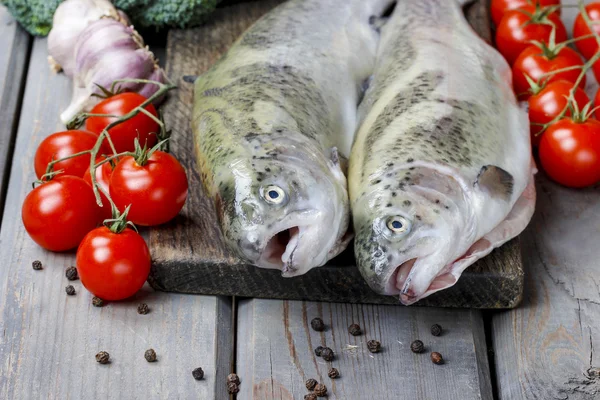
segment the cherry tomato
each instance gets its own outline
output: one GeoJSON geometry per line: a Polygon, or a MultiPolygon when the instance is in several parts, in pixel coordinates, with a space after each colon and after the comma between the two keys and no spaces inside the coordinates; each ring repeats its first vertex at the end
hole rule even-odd
{"type": "MultiPolygon", "coordinates": [[[[515,92],[521,100],[526,100],[531,94],[529,90],[530,86],[525,75],[542,84],[560,80],[565,80],[575,83],[581,73],[581,69],[575,69],[544,77],[545,74],[561,69],[578,66],[583,67],[583,62],[578,53],[567,47],[562,48],[557,54],[544,54],[544,51],[535,45],[531,45],[524,50],[518,57],[515,62],[512,69],[513,73],[513,84],[515,92]]],[[[579,86],[585,90],[585,75],[579,86]]]]}
{"type": "Polygon", "coordinates": [[[150,252],[143,238],[134,230],[127,228],[119,233],[114,233],[106,227],[99,227],[88,233],[81,243],[77,251],[76,260],[78,274],[82,283],[90,292],[104,300],[114,301],[128,298],[137,292],[144,284],[150,272],[151,262],[150,252]]]}
{"type": "MultiPolygon", "coordinates": [[[[113,168],[109,162],[107,162],[96,168],[96,180],[99,186],[101,186],[108,194],[109,190],[109,184],[110,176],[112,173],[113,168]]],[[[100,194],[102,202],[101,213],[102,219],[110,219],[112,216],[112,212],[109,200],[108,200],[104,194],[100,190],[100,194]]],[[[83,176],[83,179],[91,186],[92,184],[90,170],[88,167],[83,176]]]]}
{"type": "MultiPolygon", "coordinates": [[[[600,106],[600,91],[599,89],[596,93],[594,100],[594,106],[596,107],[600,106]]],[[[600,120],[600,109],[596,109],[594,113],[595,114],[595,118],[600,120]]]]}
{"type": "Polygon", "coordinates": [[[539,153],[541,165],[551,179],[565,186],[579,188],[592,185],[600,181],[600,121],[591,119],[578,123],[569,118],[558,121],[549,127],[542,137],[539,148],[539,153]]]}
{"type": "MultiPolygon", "coordinates": [[[[587,59],[589,59],[598,51],[598,44],[594,37],[589,38],[576,41],[575,44],[580,53],[587,59]]],[[[587,25],[583,17],[580,12],[575,20],[573,31],[573,37],[578,38],[589,35],[592,33],[590,29],[587,25]]],[[[600,2],[595,2],[586,5],[586,9],[591,21],[600,21],[600,2]]],[[[600,33],[600,25],[594,24],[594,30],[596,33],[600,33]]]]}
{"type": "MultiPolygon", "coordinates": [[[[530,127],[532,143],[536,147],[543,136],[538,134],[544,127],[534,124],[547,124],[559,115],[561,111],[565,108],[570,91],[573,87],[573,83],[566,81],[556,81],[548,84],[539,92],[531,96],[528,101],[529,107],[529,117],[531,125],[530,127]]],[[[580,111],[584,106],[589,103],[589,99],[585,92],[578,87],[574,95],[575,100],[580,111]]],[[[566,116],[571,116],[568,110],[566,116]]]]}
{"type": "Polygon", "coordinates": [[[126,206],[132,205],[127,218],[135,224],[150,226],[162,224],[169,221],[177,215],[185,203],[188,187],[186,172],[176,158],[167,153],[160,151],[155,151],[149,158],[147,163],[142,166],[138,165],[133,157],[124,157],[116,166],[110,178],[110,195],[117,206],[122,212],[126,206]]]}
{"type": "Polygon", "coordinates": [[[22,208],[22,218],[26,231],[36,243],[46,249],[53,251],[65,251],[76,247],[87,233],[96,227],[99,220],[99,210],[95,203],[95,199],[92,189],[82,178],[68,175],[55,177],[51,180],[43,183],[34,189],[26,196],[22,208]]]}
{"type": "MultiPolygon", "coordinates": [[[[496,36],[496,45],[501,54],[505,57],[509,64],[512,65],[522,51],[530,45],[533,40],[541,42],[548,43],[552,29],[551,25],[546,24],[536,21],[522,11],[535,14],[536,6],[529,5],[524,6],[517,10],[511,10],[506,12],[497,29],[496,36]]],[[[551,13],[546,19],[553,23],[556,28],[555,43],[560,43],[567,40],[567,35],[566,30],[557,13],[551,13]]]]}
{"type": "MultiPolygon", "coordinates": [[[[134,151],[134,139],[137,137],[142,148],[146,143],[149,149],[157,143],[157,135],[159,132],[159,125],[151,117],[139,112],[136,116],[110,129],[109,133],[117,151],[117,152],[134,151]]],[[[108,98],[97,104],[91,111],[92,114],[108,114],[117,116],[121,116],[126,114],[147,100],[144,96],[133,92],[124,92],[108,98]]],[[[86,120],[86,129],[99,135],[105,127],[117,118],[97,117],[91,117],[86,120]]],[[[153,105],[150,104],[144,108],[156,117],[158,113],[153,105]]]]}
{"type": "MultiPolygon", "coordinates": [[[[542,6],[556,5],[560,5],[560,0],[492,0],[491,5],[491,12],[493,23],[494,21],[495,27],[499,25],[502,18],[507,11],[517,9],[527,5],[534,4],[538,4],[542,6]]],[[[556,12],[560,14],[560,8],[556,12]]]]}
{"type": "MultiPolygon", "coordinates": [[[[73,154],[92,149],[96,143],[97,139],[97,135],[89,132],[76,130],[69,130],[52,134],[44,139],[40,144],[37,149],[34,160],[34,166],[36,175],[39,180],[45,173],[48,163],[54,160],[69,156],[73,154]]],[[[82,177],[86,169],[90,164],[90,155],[83,155],[54,164],[54,171],[64,170],[62,175],[72,175],[82,177]]]]}

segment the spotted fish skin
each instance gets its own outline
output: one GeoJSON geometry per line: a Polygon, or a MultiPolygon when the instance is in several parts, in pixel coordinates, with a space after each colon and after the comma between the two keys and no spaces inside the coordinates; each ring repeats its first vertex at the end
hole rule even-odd
{"type": "Polygon", "coordinates": [[[261,267],[281,269],[284,276],[295,276],[321,265],[344,249],[351,237],[347,233],[349,222],[349,203],[343,161],[348,157],[357,122],[357,104],[363,91],[362,84],[373,72],[379,35],[369,20],[383,12],[392,0],[291,0],[279,6],[254,24],[211,69],[196,81],[193,121],[197,159],[205,191],[214,201],[224,237],[231,247],[248,262],[261,267]],[[278,199],[269,199],[270,193],[276,194],[278,199]]]}
{"type": "Polygon", "coordinates": [[[369,88],[359,109],[360,126],[352,150],[349,169],[349,188],[355,233],[355,251],[358,267],[370,286],[379,293],[398,295],[404,304],[411,304],[435,292],[453,285],[466,267],[521,232],[530,220],[534,208],[535,194],[527,116],[518,106],[512,90],[510,68],[499,54],[479,38],[468,24],[459,4],[453,0],[405,0],[398,3],[388,23],[383,27],[376,68],[369,88]]]}

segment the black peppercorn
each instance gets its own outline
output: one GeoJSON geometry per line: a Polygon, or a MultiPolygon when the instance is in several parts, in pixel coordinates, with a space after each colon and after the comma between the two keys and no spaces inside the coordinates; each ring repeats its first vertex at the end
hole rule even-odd
{"type": "Polygon", "coordinates": [[[419,340],[416,340],[412,342],[410,346],[412,352],[415,353],[422,353],[424,350],[424,346],[423,342],[419,340]]]}
{"type": "Polygon", "coordinates": [[[157,359],[156,353],[154,349],[149,349],[145,351],[144,356],[147,362],[155,362],[157,359]]]}
{"type": "Polygon", "coordinates": [[[68,280],[72,281],[78,279],[78,273],[76,267],[72,266],[68,268],[67,267],[65,274],[68,280]]]}
{"type": "Polygon", "coordinates": [[[354,336],[358,336],[362,334],[362,332],[361,327],[357,324],[353,324],[349,326],[348,331],[350,334],[354,336]]]}
{"type": "Polygon", "coordinates": [[[375,340],[369,340],[367,343],[368,350],[373,353],[377,353],[380,351],[381,347],[381,345],[379,341],[375,340]]]}
{"type": "Polygon", "coordinates": [[[325,348],[322,346],[317,346],[314,351],[316,356],[320,357],[322,353],[322,350],[325,348]]]}
{"type": "Polygon", "coordinates": [[[138,305],[137,310],[138,314],[145,315],[149,313],[151,311],[146,303],[140,303],[142,304],[138,305]]]}
{"type": "Polygon", "coordinates": [[[308,390],[313,390],[318,383],[315,379],[311,378],[305,382],[305,385],[308,390]]]}
{"type": "Polygon", "coordinates": [[[431,334],[434,336],[440,336],[442,333],[442,328],[439,324],[435,324],[431,326],[431,334]]]}
{"type": "Polygon", "coordinates": [[[304,400],[317,400],[317,395],[313,393],[309,393],[304,396],[304,400]]]}
{"type": "Polygon", "coordinates": [[[335,379],[339,377],[339,372],[336,368],[332,368],[328,371],[328,375],[331,379],[335,379]]]}
{"type": "Polygon", "coordinates": [[[67,295],[71,296],[76,294],[75,288],[71,285],[69,285],[65,288],[67,295]]]}
{"type": "Polygon", "coordinates": [[[108,352],[104,351],[99,351],[101,352],[97,353],[95,357],[97,362],[101,364],[107,364],[109,361],[110,356],[108,352]]]}
{"type": "Polygon", "coordinates": [[[438,352],[432,352],[431,355],[431,359],[433,363],[439,365],[444,363],[444,361],[442,355],[438,352]]]}
{"type": "Polygon", "coordinates": [[[240,380],[237,374],[233,373],[232,373],[227,376],[227,383],[231,383],[232,382],[238,385],[240,384],[240,380]]]}
{"type": "Polygon", "coordinates": [[[325,327],[323,320],[320,318],[317,317],[311,320],[311,327],[316,331],[322,331],[326,328],[325,327]]]}
{"type": "Polygon", "coordinates": [[[327,388],[326,386],[322,384],[319,384],[315,386],[314,390],[314,394],[315,394],[319,397],[325,397],[327,394],[327,388]]]}
{"type": "Polygon", "coordinates": [[[228,393],[230,394],[234,394],[239,392],[239,388],[238,384],[234,383],[235,382],[231,382],[227,384],[228,393]]]}
{"type": "Polygon", "coordinates": [[[204,372],[202,368],[198,367],[192,371],[192,376],[193,374],[194,379],[198,380],[202,380],[204,376],[204,372]]]}
{"type": "Polygon", "coordinates": [[[37,260],[36,260],[32,262],[32,268],[35,270],[42,270],[43,268],[41,261],[37,260]]]}
{"type": "Polygon", "coordinates": [[[104,306],[104,302],[101,298],[94,296],[92,300],[92,302],[93,306],[98,307],[102,307],[104,306]]]}
{"type": "Polygon", "coordinates": [[[325,347],[321,352],[321,357],[326,361],[332,361],[334,357],[334,353],[333,350],[327,347],[325,347]]]}

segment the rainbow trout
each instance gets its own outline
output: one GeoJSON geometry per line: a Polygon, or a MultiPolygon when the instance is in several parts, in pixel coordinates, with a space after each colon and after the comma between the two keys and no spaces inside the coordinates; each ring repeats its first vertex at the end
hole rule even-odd
{"type": "Polygon", "coordinates": [[[453,0],[401,0],[382,31],[377,63],[372,81],[359,110],[361,124],[352,149],[348,178],[355,233],[355,251],[358,267],[370,286],[379,293],[399,296],[402,303],[410,304],[456,283],[464,269],[521,232],[529,222],[534,209],[535,193],[527,114],[519,108],[512,90],[510,68],[500,54],[479,38],[466,21],[459,3],[453,0]]]}
{"type": "Polygon", "coordinates": [[[217,63],[196,81],[193,126],[198,163],[206,192],[214,201],[224,237],[230,246],[246,261],[259,267],[280,269],[283,276],[295,276],[321,265],[344,249],[351,238],[347,232],[350,218],[346,179],[343,169],[343,159],[348,156],[356,127],[357,104],[363,91],[363,84],[373,71],[379,35],[377,27],[370,23],[390,5],[391,0],[292,0],[277,7],[249,28],[217,63]]]}

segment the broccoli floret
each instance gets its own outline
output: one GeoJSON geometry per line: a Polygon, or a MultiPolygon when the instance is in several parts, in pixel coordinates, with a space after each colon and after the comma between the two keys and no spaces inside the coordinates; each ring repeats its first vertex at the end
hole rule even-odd
{"type": "Polygon", "coordinates": [[[44,36],[48,34],[52,26],[52,20],[54,12],[62,0],[0,0],[0,3],[4,4],[9,10],[15,19],[30,33],[37,36],[44,36]]]}
{"type": "Polygon", "coordinates": [[[134,22],[136,27],[154,27],[158,29],[166,27],[175,27],[184,28],[196,26],[200,24],[206,20],[206,16],[214,10],[219,0],[188,0],[184,1],[178,0],[141,0],[146,4],[130,6],[137,0],[114,0],[115,6],[124,10],[134,22]]]}
{"type": "MultiPolygon", "coordinates": [[[[139,28],[154,27],[158,29],[168,27],[176,27],[183,28],[196,26],[204,22],[207,15],[214,10],[219,0],[113,0],[114,5],[125,12],[130,18],[135,26],[139,28]]],[[[17,21],[30,33],[37,36],[44,36],[48,34],[52,26],[52,17],[57,7],[64,0],[0,0],[6,6],[17,21]]]]}

